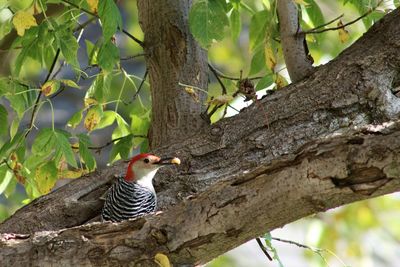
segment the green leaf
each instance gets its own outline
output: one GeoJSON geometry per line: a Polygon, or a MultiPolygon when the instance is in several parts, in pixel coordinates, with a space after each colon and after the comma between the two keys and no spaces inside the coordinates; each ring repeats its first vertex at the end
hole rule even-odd
{"type": "Polygon", "coordinates": [[[60,82],[66,86],[74,88],[80,89],[80,86],[75,83],[74,81],[66,79],[61,79],[60,82]]]}
{"type": "Polygon", "coordinates": [[[75,128],[79,125],[83,117],[83,110],[80,110],[78,111],[68,120],[67,125],[68,127],[75,128]]]}
{"type": "Polygon", "coordinates": [[[231,32],[233,40],[237,40],[239,38],[241,30],[241,19],[239,10],[238,10],[234,8],[231,13],[229,19],[230,17],[230,22],[231,32]]]}
{"type": "Polygon", "coordinates": [[[22,46],[21,52],[18,55],[15,62],[14,67],[15,65],[14,71],[16,76],[19,76],[21,68],[27,57],[37,58],[37,53],[39,52],[37,48],[38,46],[39,39],[38,37],[39,27],[32,27],[26,31],[23,37],[19,37],[14,41],[13,46],[22,46]]]}
{"type": "Polygon", "coordinates": [[[0,165],[0,195],[3,194],[3,193],[7,188],[12,179],[13,175],[13,173],[8,169],[7,165],[3,164],[4,165],[0,165]]]}
{"type": "Polygon", "coordinates": [[[49,128],[45,128],[40,130],[35,139],[32,146],[32,153],[39,155],[48,155],[51,153],[55,146],[57,141],[53,130],[49,128]]]}
{"type": "Polygon", "coordinates": [[[15,111],[17,114],[18,118],[22,118],[24,114],[26,108],[31,105],[30,99],[31,95],[27,90],[28,88],[21,85],[20,84],[9,79],[5,79],[7,80],[2,80],[1,83],[0,87],[5,86],[6,86],[7,93],[5,97],[9,100],[11,106],[15,111]]]}
{"type": "Polygon", "coordinates": [[[255,88],[256,90],[256,91],[264,89],[268,87],[273,84],[274,80],[273,79],[273,75],[271,74],[269,74],[265,76],[260,80],[259,80],[255,88]]]}
{"type": "Polygon", "coordinates": [[[86,94],[85,98],[93,98],[97,100],[100,103],[106,102],[110,94],[110,87],[112,79],[112,76],[105,73],[100,73],[96,78],[96,79],[92,84],[88,90],[86,94]]]}
{"type": "Polygon", "coordinates": [[[110,162],[112,162],[116,159],[118,159],[117,155],[118,157],[118,154],[121,158],[126,159],[128,158],[132,149],[133,143],[132,145],[133,137],[131,134],[124,137],[120,140],[114,144],[110,154],[110,162]]]}
{"type": "Polygon", "coordinates": [[[42,194],[46,194],[50,192],[50,191],[54,186],[57,180],[57,173],[58,171],[56,165],[54,161],[50,161],[38,167],[35,172],[35,180],[37,184],[39,192],[42,194]]]}
{"type": "Polygon", "coordinates": [[[66,132],[58,129],[55,131],[55,135],[57,143],[57,150],[61,151],[62,153],[65,157],[67,162],[72,166],[76,168],[77,168],[77,165],[74,154],[68,139],[69,135],[70,134],[66,132]]]}
{"type": "Polygon", "coordinates": [[[100,121],[102,117],[103,113],[102,109],[100,105],[94,105],[96,106],[92,106],[88,111],[84,120],[84,126],[86,129],[89,132],[94,130],[100,121]]]}
{"type": "Polygon", "coordinates": [[[13,15],[11,11],[7,8],[1,9],[1,6],[0,8],[0,40],[2,39],[10,32],[12,28],[12,24],[11,19],[13,15]]]}
{"type": "Polygon", "coordinates": [[[77,53],[79,45],[71,30],[67,29],[60,29],[55,32],[56,39],[61,52],[65,59],[67,63],[76,68],[80,68],[79,63],[77,59],[77,53]]]}
{"type": "Polygon", "coordinates": [[[101,68],[108,72],[112,71],[115,65],[119,63],[119,51],[117,47],[110,40],[103,43],[103,44],[100,48],[98,55],[98,63],[101,68]]]}
{"type": "Polygon", "coordinates": [[[88,40],[86,38],[85,43],[86,43],[86,47],[88,58],[88,64],[89,66],[98,64],[98,62],[97,58],[99,49],[97,45],[96,46],[88,40]]]}
{"type": "Polygon", "coordinates": [[[195,3],[190,10],[189,19],[190,30],[202,47],[208,48],[214,40],[219,41],[224,38],[224,28],[229,25],[229,21],[225,11],[224,6],[221,1],[215,0],[200,0],[195,3]]]}
{"type": "Polygon", "coordinates": [[[10,128],[10,137],[13,138],[14,138],[14,137],[18,131],[20,122],[21,120],[17,117],[15,117],[12,122],[10,128]]]}
{"type": "Polygon", "coordinates": [[[102,24],[103,34],[104,40],[109,41],[115,33],[116,32],[118,28],[122,28],[122,19],[119,10],[114,1],[115,0],[100,0],[98,6],[98,14],[100,18],[102,24]]]}
{"type": "Polygon", "coordinates": [[[322,11],[321,10],[317,3],[313,0],[308,0],[308,5],[305,6],[305,10],[311,21],[314,27],[320,26],[321,25],[325,23],[325,22],[322,11]]]}
{"type": "Polygon", "coordinates": [[[108,110],[106,111],[104,111],[100,121],[95,128],[96,129],[101,129],[109,126],[113,124],[116,118],[116,114],[114,111],[108,110]]]}
{"type": "Polygon", "coordinates": [[[79,152],[81,157],[89,170],[92,171],[96,168],[96,161],[94,157],[88,148],[89,145],[91,144],[88,136],[84,134],[80,134],[78,135],[79,139],[79,152]]]}
{"type": "Polygon", "coordinates": [[[249,75],[253,75],[258,73],[264,69],[265,69],[266,64],[264,50],[262,46],[261,48],[257,50],[252,59],[251,64],[249,75]]]}
{"type": "Polygon", "coordinates": [[[249,32],[249,36],[250,40],[249,39],[250,49],[254,50],[258,47],[263,44],[267,34],[267,26],[269,22],[269,17],[267,17],[271,14],[266,10],[262,10],[254,14],[251,19],[249,32]]]}
{"type": "Polygon", "coordinates": [[[112,135],[112,139],[114,139],[122,137],[130,134],[131,132],[129,126],[125,120],[117,113],[115,113],[117,124],[118,125],[115,129],[112,135]]]}
{"type": "Polygon", "coordinates": [[[0,160],[4,158],[2,157],[8,157],[10,153],[14,150],[18,148],[19,144],[20,146],[22,142],[24,139],[24,134],[22,133],[17,133],[13,138],[4,143],[4,144],[0,149],[0,160]]]}
{"type": "Polygon", "coordinates": [[[0,104],[0,135],[7,134],[8,130],[6,126],[8,125],[8,113],[4,106],[0,104]]]}
{"type": "MultiPolygon", "coordinates": [[[[142,135],[146,136],[149,128],[150,126],[150,119],[148,116],[144,116],[140,117],[134,114],[131,114],[131,123],[132,133],[135,135],[142,135]]],[[[139,145],[145,140],[147,139],[145,138],[137,138],[135,137],[133,141],[134,145],[138,146],[139,145]]]]}
{"type": "Polygon", "coordinates": [[[46,96],[49,96],[55,93],[59,90],[60,86],[60,81],[56,80],[51,80],[42,85],[41,89],[42,93],[46,96]]]}

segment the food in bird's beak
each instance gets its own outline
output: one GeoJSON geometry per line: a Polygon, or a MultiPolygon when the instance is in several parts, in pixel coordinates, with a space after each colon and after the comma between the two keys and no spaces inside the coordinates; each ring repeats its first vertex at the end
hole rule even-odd
{"type": "Polygon", "coordinates": [[[180,165],[181,161],[179,158],[175,157],[171,160],[172,165],[173,164],[175,164],[180,165]]]}

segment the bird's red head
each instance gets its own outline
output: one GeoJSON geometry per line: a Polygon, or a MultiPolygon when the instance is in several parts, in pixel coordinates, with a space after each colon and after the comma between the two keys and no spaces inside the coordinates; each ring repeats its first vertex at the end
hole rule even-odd
{"type": "Polygon", "coordinates": [[[149,175],[154,176],[156,171],[161,167],[165,165],[174,164],[180,164],[180,160],[176,158],[161,158],[157,156],[150,154],[142,153],[135,156],[130,160],[125,177],[125,181],[133,181],[141,179],[149,175]]]}

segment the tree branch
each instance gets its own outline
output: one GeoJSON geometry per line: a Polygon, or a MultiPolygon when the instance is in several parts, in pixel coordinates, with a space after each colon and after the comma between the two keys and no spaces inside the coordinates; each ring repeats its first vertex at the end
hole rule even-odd
{"type": "Polygon", "coordinates": [[[79,226],[99,214],[102,204],[99,198],[109,187],[112,177],[126,168],[126,163],[120,162],[113,166],[73,181],[49,194],[35,200],[0,225],[0,233],[30,233],[30,238],[13,239],[9,234],[0,243],[0,261],[4,266],[34,265],[50,263],[56,265],[119,265],[140,263],[144,266],[152,266],[155,253],[166,254],[174,264],[201,264],[257,236],[311,214],[322,212],[334,207],[400,190],[400,100],[392,92],[393,83],[399,75],[400,57],[400,25],[398,21],[400,9],[387,15],[356,42],[333,61],[316,69],[313,74],[301,82],[292,84],[258,101],[269,114],[269,129],[265,124],[264,115],[255,104],[243,110],[236,116],[222,120],[185,139],[177,135],[177,141],[152,152],[162,156],[172,153],[183,160],[179,169],[164,169],[158,173],[155,183],[160,209],[163,213],[120,223],[97,223],[79,226]]]}
{"type": "Polygon", "coordinates": [[[348,203],[400,190],[400,173],[393,170],[400,166],[397,160],[400,156],[400,121],[392,123],[380,125],[378,131],[376,126],[371,126],[337,136],[333,136],[305,144],[295,157],[282,157],[273,163],[261,166],[217,183],[203,192],[174,206],[170,207],[160,214],[120,223],[95,223],[58,231],[34,233],[28,237],[21,236],[16,239],[9,235],[1,235],[1,247],[0,259],[4,266],[20,266],[28,263],[34,265],[41,264],[78,265],[83,266],[93,264],[104,266],[114,262],[120,265],[141,263],[151,267],[156,253],[164,253],[174,264],[201,264],[232,248],[234,244],[242,243],[263,232],[271,230],[308,215],[327,210],[348,203]],[[349,163],[351,172],[345,172],[341,169],[349,163]],[[28,256],[31,250],[41,257],[28,256]],[[380,157],[371,158],[372,154],[380,157]]]}
{"type": "MultiPolygon", "coordinates": [[[[97,18],[99,18],[99,16],[97,14],[90,11],[84,8],[83,8],[76,4],[68,0],[62,0],[62,2],[67,4],[71,6],[88,14],[97,18]]],[[[144,43],[142,41],[135,37],[127,31],[124,29],[122,28],[118,30],[120,30],[127,36],[138,44],[142,47],[144,47],[144,43]]]]}
{"type": "MultiPolygon", "coordinates": [[[[35,101],[31,116],[30,121],[27,132],[25,133],[25,137],[30,133],[33,126],[37,110],[40,99],[42,95],[42,91],[40,91],[35,101]]],[[[58,59],[60,53],[60,49],[58,48],[57,50],[51,66],[45,79],[43,83],[41,84],[45,84],[50,78],[58,59]]]]}
{"type": "Polygon", "coordinates": [[[280,34],[283,53],[288,72],[292,81],[293,82],[297,82],[310,75],[313,71],[312,63],[309,58],[307,44],[304,35],[297,34],[301,31],[299,20],[299,11],[294,1],[292,0],[279,0],[277,3],[278,14],[279,18],[280,34]]]}

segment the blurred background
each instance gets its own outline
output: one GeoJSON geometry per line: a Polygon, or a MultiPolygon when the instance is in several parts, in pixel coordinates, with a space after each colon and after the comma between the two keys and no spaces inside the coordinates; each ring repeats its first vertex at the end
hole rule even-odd
{"type": "MultiPolygon", "coordinates": [[[[362,267],[399,266],[400,258],[400,194],[390,195],[356,203],[302,219],[270,233],[272,250],[275,260],[269,263],[254,239],[207,264],[208,267],[303,266],[358,266],[362,267]]],[[[138,93],[146,68],[141,47],[123,34],[117,33],[115,37],[117,46],[120,50],[121,66],[124,71],[113,74],[110,84],[110,95],[107,109],[118,110],[132,132],[137,131],[138,121],[144,135],[149,123],[151,103],[148,81],[144,82],[138,93]],[[117,105],[122,98],[125,103],[117,105]]],[[[90,51],[101,37],[101,27],[98,22],[94,21],[75,36],[79,39],[78,59],[80,65],[85,74],[76,79],[77,73],[62,61],[57,62],[55,78],[77,80],[81,89],[66,89],[52,99],[52,105],[43,104],[38,113],[35,125],[39,129],[52,126],[53,113],[55,128],[67,129],[74,134],[87,132],[82,124],[73,128],[66,126],[73,115],[84,108],[83,99],[100,69],[90,66],[90,51]]],[[[315,66],[328,62],[356,40],[378,19],[394,8],[398,1],[340,1],[320,0],[316,2],[326,23],[342,15],[341,20],[344,23],[354,20],[373,9],[368,16],[347,27],[345,37],[336,31],[328,31],[318,35],[307,35],[307,41],[315,66]]],[[[223,74],[234,77],[263,76],[270,72],[264,67],[258,67],[259,56],[249,46],[249,32],[253,13],[244,9],[240,14],[241,22],[241,31],[237,38],[230,38],[230,31],[226,28],[226,38],[219,42],[215,42],[209,49],[209,62],[223,74]]],[[[16,210],[38,196],[26,191],[15,178],[0,174],[0,221],[4,220],[16,210]]],[[[15,32],[10,30],[9,19],[12,14],[0,0],[0,76],[7,77],[11,75],[19,50],[17,46],[10,49],[10,45],[15,39],[15,32]]],[[[92,131],[90,135],[92,145],[100,148],[92,151],[99,169],[120,158],[113,153],[114,145],[106,145],[116,134],[117,122],[101,129],[92,131]]],[[[124,28],[136,37],[143,40],[143,35],[138,22],[136,1],[117,1],[123,20],[124,28]]],[[[36,60],[28,58],[23,65],[20,76],[21,80],[28,80],[39,86],[48,74],[36,60]]],[[[242,108],[252,103],[244,102],[242,97],[235,97],[227,109],[227,116],[233,116],[242,108]]],[[[247,0],[242,2],[254,12],[265,9],[270,4],[268,0],[247,0]]],[[[303,27],[309,30],[320,25],[313,25],[313,20],[305,10],[309,7],[306,0],[302,7],[303,27]]],[[[214,76],[210,73],[209,98],[221,95],[221,89],[214,76]]],[[[289,83],[289,79],[282,58],[278,52],[276,71],[289,83]]],[[[0,103],[7,108],[9,122],[13,121],[16,115],[7,99],[2,97],[0,103]]],[[[129,156],[147,148],[146,140],[140,139],[133,143],[134,148],[129,156]]],[[[235,82],[225,78],[224,82],[230,95],[238,89],[235,82]]],[[[258,94],[259,98],[268,90],[276,90],[276,82],[259,89],[258,94]]],[[[24,115],[18,126],[20,130],[28,126],[30,117],[24,115]]],[[[16,9],[29,4],[31,0],[11,1],[16,9]]],[[[31,145],[39,130],[34,130],[27,141],[27,148],[31,145]]],[[[86,22],[90,17],[83,13],[76,18],[80,23],[86,22]]],[[[219,120],[224,113],[222,109],[213,116],[213,122],[219,120]]],[[[68,182],[68,178],[57,181],[56,187],[68,182]]],[[[9,127],[6,123],[0,121],[0,127],[9,127]]],[[[0,145],[6,142],[8,138],[2,138],[0,145]]],[[[336,20],[332,26],[336,26],[336,20]]]]}

